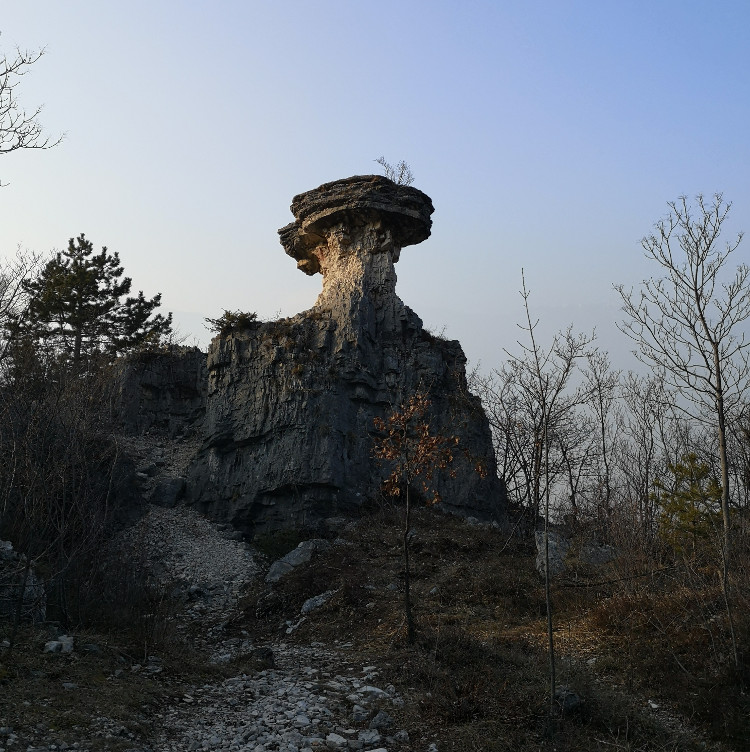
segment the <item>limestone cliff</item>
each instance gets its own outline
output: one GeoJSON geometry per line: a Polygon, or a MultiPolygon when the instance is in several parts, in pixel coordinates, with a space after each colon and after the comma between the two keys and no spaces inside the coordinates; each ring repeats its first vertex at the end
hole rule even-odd
{"type": "Polygon", "coordinates": [[[255,324],[246,330],[213,339],[208,355],[208,381],[202,447],[188,472],[187,498],[208,514],[248,532],[278,527],[311,524],[322,518],[351,513],[378,493],[386,470],[372,459],[375,416],[384,417],[419,388],[429,393],[433,431],[458,436],[461,450],[454,461],[455,478],[447,473],[435,479],[446,509],[491,520],[504,515],[505,496],[497,478],[489,428],[478,399],[466,390],[465,357],[458,342],[435,337],[424,330],[420,318],[397,297],[395,266],[402,248],[430,236],[432,203],[424,193],[378,176],[359,176],[326,184],[294,198],[291,208],[296,221],[278,231],[284,248],[305,274],[323,274],[323,289],[313,309],[286,320],[255,324]],[[478,462],[489,470],[483,478],[473,468],[478,462]]]}
{"type": "Polygon", "coordinates": [[[132,355],[119,361],[119,380],[118,411],[122,428],[127,434],[142,434],[154,430],[172,437],[195,432],[203,419],[205,409],[206,375],[205,354],[195,347],[174,347],[162,352],[148,352],[132,355]]]}

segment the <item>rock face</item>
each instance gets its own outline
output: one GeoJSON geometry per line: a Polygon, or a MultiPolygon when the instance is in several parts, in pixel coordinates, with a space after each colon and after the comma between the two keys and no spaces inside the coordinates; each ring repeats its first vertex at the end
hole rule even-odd
{"type": "Polygon", "coordinates": [[[205,354],[196,348],[176,347],[162,353],[146,353],[124,359],[120,363],[119,417],[123,428],[129,434],[143,434],[154,428],[172,437],[193,431],[202,418],[205,410],[206,375],[205,354]]]}
{"type": "Polygon", "coordinates": [[[433,433],[459,437],[459,449],[449,472],[434,477],[446,509],[488,520],[504,516],[505,495],[497,478],[489,428],[478,398],[467,392],[464,355],[459,344],[426,333],[418,316],[397,298],[395,266],[402,248],[430,236],[432,203],[424,193],[378,176],[358,176],[330,183],[295,197],[291,207],[296,220],[279,231],[282,245],[305,274],[323,274],[323,289],[313,309],[288,319],[251,325],[247,330],[214,338],[207,357],[208,379],[202,447],[190,469],[186,485],[188,499],[202,511],[247,532],[313,524],[323,518],[355,512],[366,500],[376,497],[388,470],[373,460],[374,418],[385,417],[419,389],[427,392],[431,405],[429,417],[433,433]],[[479,464],[487,471],[482,477],[474,468],[479,464]]]}

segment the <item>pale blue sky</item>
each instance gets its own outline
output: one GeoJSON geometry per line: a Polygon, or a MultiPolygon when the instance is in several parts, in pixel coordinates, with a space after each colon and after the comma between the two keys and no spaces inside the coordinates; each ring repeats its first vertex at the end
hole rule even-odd
{"type": "MultiPolygon", "coordinates": [[[[150,296],[159,290],[189,341],[209,339],[201,320],[227,309],[255,310],[263,318],[293,314],[314,304],[322,278],[301,275],[279,245],[276,230],[293,219],[288,208],[293,195],[334,179],[377,171],[376,157],[409,161],[419,187],[435,202],[433,235],[426,243],[405,250],[397,267],[399,295],[433,328],[461,341],[471,362],[499,366],[505,348],[514,349],[523,312],[518,292],[524,266],[534,311],[547,329],[598,326],[601,342],[622,366],[629,343],[613,328],[621,313],[612,283],[636,284],[650,272],[638,243],[678,195],[722,191],[733,202],[732,229],[750,228],[750,1],[458,1],[221,1],[0,0],[0,49],[47,47],[47,52],[17,92],[27,108],[44,102],[42,121],[50,134],[67,133],[62,145],[48,152],[15,152],[0,161],[0,229],[0,252],[57,250],[82,231],[96,244],[118,251],[135,288],[150,296]]],[[[747,242],[736,259],[748,259],[747,242]]]]}

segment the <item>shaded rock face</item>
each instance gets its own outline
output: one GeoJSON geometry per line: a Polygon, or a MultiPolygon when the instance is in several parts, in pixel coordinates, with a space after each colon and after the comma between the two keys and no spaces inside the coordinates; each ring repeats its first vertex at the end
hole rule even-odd
{"type": "Polygon", "coordinates": [[[206,355],[196,348],[177,347],[162,353],[146,353],[124,359],[120,362],[119,416],[123,429],[129,434],[142,434],[154,429],[173,437],[193,432],[203,418],[205,407],[206,385],[206,355]]]}
{"type": "Polygon", "coordinates": [[[419,389],[427,391],[431,404],[430,420],[433,432],[460,438],[452,470],[434,478],[446,509],[484,519],[502,518],[506,499],[496,475],[489,427],[478,399],[466,391],[465,356],[458,342],[436,338],[424,330],[420,318],[397,298],[395,264],[403,247],[423,240],[430,235],[432,203],[425,194],[378,176],[361,176],[331,183],[295,197],[291,208],[297,220],[279,231],[283,247],[305,274],[323,274],[323,289],[313,309],[289,319],[256,325],[243,332],[215,338],[207,355],[208,379],[202,449],[189,469],[187,498],[204,512],[248,532],[311,525],[331,515],[354,513],[366,501],[377,496],[387,470],[372,459],[375,417],[385,417],[419,389]],[[488,471],[483,478],[474,469],[478,463],[488,471]]]}

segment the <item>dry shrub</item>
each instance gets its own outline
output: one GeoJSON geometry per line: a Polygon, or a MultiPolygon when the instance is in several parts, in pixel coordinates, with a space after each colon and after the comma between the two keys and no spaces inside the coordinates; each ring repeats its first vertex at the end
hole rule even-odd
{"type": "Polygon", "coordinates": [[[92,571],[85,598],[85,609],[82,614],[86,624],[97,630],[118,634],[118,639],[126,640],[134,654],[145,658],[151,654],[184,652],[184,643],[177,630],[177,612],[185,604],[175,583],[153,581],[148,578],[144,552],[139,547],[123,549],[112,546],[104,560],[92,571]]]}
{"type": "MultiPolygon", "coordinates": [[[[714,574],[686,568],[668,582],[650,583],[639,592],[615,594],[596,605],[588,615],[587,625],[609,636],[604,646],[609,652],[599,666],[600,671],[606,669],[656,697],[660,697],[686,716],[710,731],[714,738],[730,742],[747,740],[747,721],[750,705],[747,689],[750,684],[750,666],[746,661],[738,668],[732,663],[729,627],[719,582],[714,574]]],[[[748,645],[747,616],[737,626],[737,634],[740,644],[748,645]]]]}
{"type": "Polygon", "coordinates": [[[428,693],[420,704],[423,714],[438,719],[443,723],[458,724],[474,721],[487,715],[492,709],[502,692],[502,687],[498,685],[497,671],[503,660],[486,646],[459,627],[447,626],[424,637],[419,646],[403,655],[404,662],[400,678],[412,686],[421,688],[428,693]]]}
{"type": "Polygon", "coordinates": [[[315,536],[308,529],[289,528],[288,529],[278,530],[257,534],[253,539],[253,545],[260,553],[267,557],[270,562],[275,561],[295,549],[301,542],[315,536]]]}

